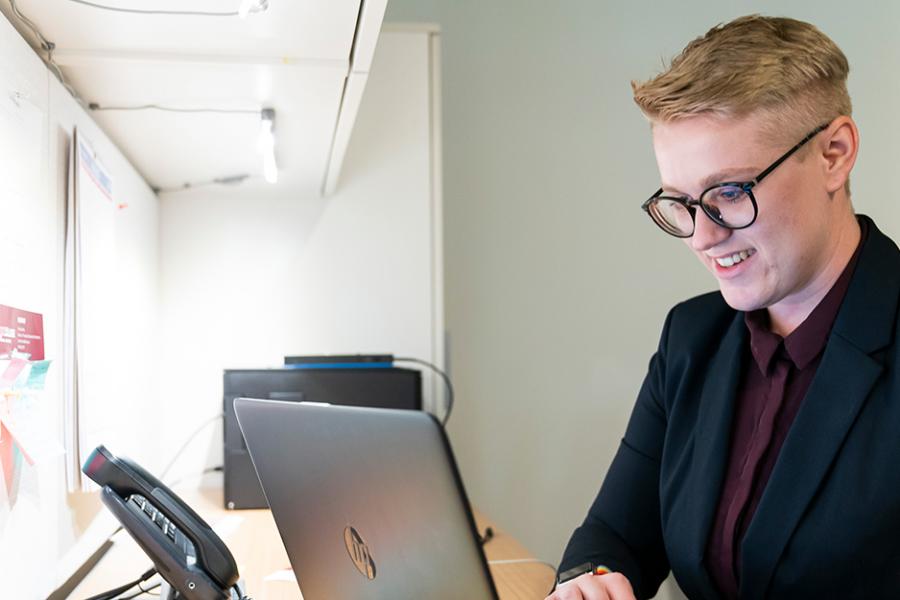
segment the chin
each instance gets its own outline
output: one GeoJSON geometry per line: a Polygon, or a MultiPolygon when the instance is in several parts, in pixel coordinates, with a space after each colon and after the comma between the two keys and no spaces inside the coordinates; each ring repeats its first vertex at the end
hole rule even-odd
{"type": "Polygon", "coordinates": [[[738,311],[751,312],[765,307],[766,305],[759,297],[749,295],[740,291],[725,287],[720,287],[720,291],[726,303],[732,308],[738,311]]]}

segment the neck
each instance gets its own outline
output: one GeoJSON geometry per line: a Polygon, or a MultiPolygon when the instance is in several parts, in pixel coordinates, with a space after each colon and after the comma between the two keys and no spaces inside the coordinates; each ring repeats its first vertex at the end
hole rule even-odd
{"type": "Polygon", "coordinates": [[[851,218],[836,234],[836,241],[823,269],[803,294],[793,299],[786,299],[768,308],[771,330],[785,338],[803,323],[834,285],[846,267],[858,246],[861,235],[860,226],[854,214],[851,218]]]}

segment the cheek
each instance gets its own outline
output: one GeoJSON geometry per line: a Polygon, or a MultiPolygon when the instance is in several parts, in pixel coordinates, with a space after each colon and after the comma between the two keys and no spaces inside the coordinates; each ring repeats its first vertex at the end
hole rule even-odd
{"type": "Polygon", "coordinates": [[[759,202],[759,215],[758,220],[764,222],[767,228],[780,237],[792,236],[797,237],[806,237],[816,226],[824,216],[817,200],[810,196],[809,187],[801,177],[791,179],[784,178],[771,182],[774,184],[763,202],[759,202]]]}
{"type": "Polygon", "coordinates": [[[802,208],[802,199],[788,192],[760,206],[760,212],[756,222],[752,228],[752,235],[758,243],[760,251],[764,253],[766,262],[772,265],[780,263],[804,261],[808,259],[809,234],[817,215],[808,213],[802,208]]]}
{"type": "Polygon", "coordinates": [[[805,279],[809,271],[814,268],[813,259],[815,253],[811,251],[811,240],[806,229],[796,224],[791,217],[786,216],[783,221],[773,221],[767,224],[766,229],[760,231],[756,246],[760,254],[760,267],[762,276],[776,286],[792,285],[789,282],[799,279],[805,279]]]}
{"type": "Polygon", "coordinates": [[[781,204],[785,209],[771,211],[770,219],[765,220],[763,235],[768,242],[769,250],[774,253],[771,259],[799,263],[806,262],[812,258],[810,250],[816,243],[816,233],[820,228],[818,222],[821,216],[812,211],[803,209],[798,201],[795,205],[790,197],[785,197],[781,204]]]}

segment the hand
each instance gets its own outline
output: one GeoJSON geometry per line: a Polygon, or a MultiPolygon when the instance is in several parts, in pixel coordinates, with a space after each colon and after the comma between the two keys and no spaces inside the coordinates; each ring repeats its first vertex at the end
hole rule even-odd
{"type": "Polygon", "coordinates": [[[587,573],[560,585],[556,589],[546,600],[636,600],[630,583],[626,577],[620,573],[615,572],[602,575],[595,575],[587,573]]]}

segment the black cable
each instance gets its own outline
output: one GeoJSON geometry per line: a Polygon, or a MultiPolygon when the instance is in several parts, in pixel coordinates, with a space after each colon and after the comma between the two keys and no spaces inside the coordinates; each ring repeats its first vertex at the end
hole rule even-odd
{"type": "Polygon", "coordinates": [[[212,108],[184,108],[172,107],[154,104],[150,104],[127,106],[103,106],[97,103],[89,103],[88,108],[93,111],[126,111],[155,110],[168,112],[187,113],[208,113],[231,114],[251,114],[258,117],[261,113],[261,109],[234,109],[212,108]]]}
{"type": "Polygon", "coordinates": [[[176,192],[201,187],[213,185],[235,185],[243,182],[252,176],[248,174],[240,174],[236,175],[226,176],[216,178],[211,180],[195,182],[186,182],[180,186],[168,188],[164,188],[157,186],[152,186],[152,189],[155,194],[176,192]]]}
{"type": "MultiPolygon", "coordinates": [[[[125,8],[114,6],[106,5],[86,0],[68,0],[71,2],[98,9],[114,12],[134,14],[157,15],[203,16],[212,17],[232,17],[240,15],[238,11],[219,12],[205,11],[180,11],[149,9],[141,9],[125,8]]],[[[250,10],[251,13],[264,12],[268,9],[268,4],[267,0],[261,2],[257,2],[250,10]]]]}
{"type": "Polygon", "coordinates": [[[238,583],[236,583],[231,587],[236,593],[239,600],[253,600],[248,596],[246,596],[238,583]]]}
{"type": "MultiPolygon", "coordinates": [[[[131,111],[154,110],[177,113],[187,113],[200,114],[204,113],[219,114],[245,114],[257,116],[261,114],[261,109],[230,109],[206,107],[196,108],[183,108],[166,106],[155,104],[149,104],[126,106],[104,106],[92,101],[86,106],[92,111],[131,111]]],[[[154,194],[169,193],[213,185],[236,185],[250,178],[249,174],[244,173],[219,177],[209,180],[202,181],[186,182],[179,186],[167,188],[156,186],[151,186],[154,194]]]]}
{"type": "Polygon", "coordinates": [[[127,591],[132,588],[139,585],[157,573],[156,567],[152,567],[144,572],[142,576],[136,580],[117,588],[100,593],[85,599],[86,600],[111,600],[120,594],[127,591]]]}
{"type": "Polygon", "coordinates": [[[161,472],[159,479],[163,479],[184,451],[200,432],[210,425],[220,422],[224,419],[224,413],[219,413],[208,419],[192,432],[188,438],[176,452],[166,466],[161,472]]]}
{"type": "MultiPolygon", "coordinates": [[[[143,574],[140,579],[117,588],[113,590],[106,591],[84,600],[112,600],[116,596],[147,580],[157,572],[156,568],[152,567],[143,574]]],[[[223,417],[224,413],[221,413],[209,419],[194,431],[176,453],[160,476],[160,480],[164,478],[166,473],[174,464],[193,439],[205,428],[223,417]]],[[[222,470],[221,466],[209,468],[204,470],[202,474],[215,471],[222,470]]],[[[123,529],[121,525],[111,535],[111,537],[123,529]]]]}
{"type": "Polygon", "coordinates": [[[131,595],[127,596],[123,596],[116,600],[131,600],[140,596],[144,594],[152,595],[154,594],[149,594],[150,591],[161,587],[161,583],[157,583],[145,589],[138,583],[139,591],[131,595]]]}
{"type": "Polygon", "coordinates": [[[66,90],[70,93],[77,102],[84,104],[83,100],[78,94],[65,77],[59,66],[53,59],[53,53],[56,47],[55,43],[47,39],[34,23],[20,11],[15,0],[9,0],[10,7],[15,17],[23,24],[35,35],[39,42],[41,49],[46,52],[45,62],[52,70],[66,90]]]}
{"type": "Polygon", "coordinates": [[[445,373],[434,365],[426,361],[420,359],[407,357],[399,358],[395,357],[393,362],[409,362],[423,365],[429,368],[441,377],[444,381],[448,391],[446,409],[442,425],[446,426],[452,410],[454,402],[454,394],[453,387],[449,378],[445,373]]]}
{"type": "Polygon", "coordinates": [[[33,32],[38,39],[43,50],[50,51],[55,48],[55,44],[47,39],[43,35],[36,25],[19,10],[15,0],[9,0],[10,6],[15,16],[27,27],[33,32]]]}
{"type": "Polygon", "coordinates": [[[83,104],[83,101],[73,87],[69,83],[58,64],[53,59],[53,53],[56,45],[50,42],[51,47],[47,51],[47,57],[46,61],[48,65],[53,71],[62,85],[79,103],[83,104]]]}
{"type": "Polygon", "coordinates": [[[485,545],[494,538],[494,531],[491,526],[487,526],[485,530],[483,535],[479,535],[479,540],[481,545],[485,545]]]}

